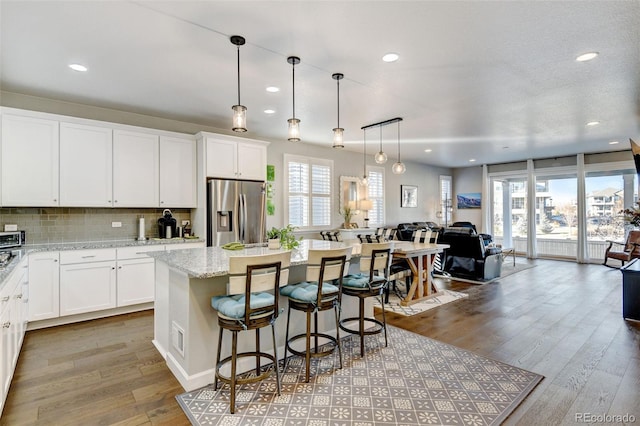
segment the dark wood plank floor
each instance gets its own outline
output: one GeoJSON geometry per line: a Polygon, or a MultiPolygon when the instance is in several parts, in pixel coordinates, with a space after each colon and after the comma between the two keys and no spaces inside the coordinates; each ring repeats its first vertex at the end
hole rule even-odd
{"type": "MultiPolygon", "coordinates": [[[[623,320],[621,314],[621,272],[599,265],[580,265],[569,262],[538,260],[535,267],[482,286],[459,282],[439,280],[439,287],[470,293],[469,298],[411,317],[388,314],[389,323],[543,375],[545,379],[509,418],[505,424],[538,425],[576,424],[576,413],[632,415],[640,422],[640,324],[623,320]]],[[[182,390],[151,343],[153,331],[152,313],[148,311],[78,324],[28,332],[0,425],[33,425],[46,424],[85,425],[111,424],[134,425],[152,424],[183,425],[189,424],[173,397],[182,390]]]]}

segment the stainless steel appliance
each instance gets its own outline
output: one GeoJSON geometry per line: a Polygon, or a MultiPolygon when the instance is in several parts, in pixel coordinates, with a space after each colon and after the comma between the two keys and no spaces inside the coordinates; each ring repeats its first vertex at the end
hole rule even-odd
{"type": "Polygon", "coordinates": [[[18,247],[25,244],[25,231],[10,231],[6,232],[0,232],[0,249],[18,247]]]}
{"type": "Polygon", "coordinates": [[[212,179],[207,182],[207,246],[220,246],[230,242],[238,241],[247,244],[261,243],[265,242],[265,186],[264,182],[212,179]]]}

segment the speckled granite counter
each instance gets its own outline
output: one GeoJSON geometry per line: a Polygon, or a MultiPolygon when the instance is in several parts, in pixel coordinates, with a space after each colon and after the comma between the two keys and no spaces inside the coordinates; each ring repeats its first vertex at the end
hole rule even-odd
{"type": "Polygon", "coordinates": [[[194,239],[175,238],[171,239],[151,239],[143,241],[133,240],[126,240],[92,241],[86,242],[62,242],[53,244],[29,245],[5,250],[10,251],[15,255],[10,262],[4,268],[0,268],[0,289],[15,268],[26,255],[33,252],[74,250],[91,249],[112,248],[161,245],[175,245],[174,252],[179,249],[181,244],[204,242],[204,239],[194,239]]]}
{"type": "MultiPolygon", "coordinates": [[[[226,250],[219,247],[211,247],[190,249],[177,251],[155,252],[148,253],[148,256],[164,262],[170,267],[186,273],[189,278],[203,279],[228,275],[229,257],[268,254],[275,253],[279,251],[261,247],[251,247],[240,250],[226,250]]],[[[313,249],[323,249],[340,248],[349,245],[353,246],[352,256],[359,256],[360,244],[353,242],[338,242],[319,240],[301,240],[298,248],[292,249],[291,266],[307,264],[308,258],[308,250],[313,249]]]]}

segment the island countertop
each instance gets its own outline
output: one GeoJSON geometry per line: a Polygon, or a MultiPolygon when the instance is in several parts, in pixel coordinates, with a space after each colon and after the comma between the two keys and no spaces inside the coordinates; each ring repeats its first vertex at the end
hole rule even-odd
{"type": "MultiPolygon", "coordinates": [[[[148,256],[160,261],[177,270],[184,272],[191,278],[203,279],[227,275],[229,266],[229,258],[235,256],[264,255],[285,251],[270,249],[265,246],[255,246],[237,250],[226,250],[219,247],[211,247],[189,249],[169,248],[164,252],[148,252],[148,256]]],[[[350,241],[340,242],[320,240],[301,240],[299,246],[292,250],[291,266],[306,264],[308,260],[308,250],[313,249],[332,249],[353,246],[352,257],[357,257],[360,253],[360,244],[356,241],[350,241]]]]}

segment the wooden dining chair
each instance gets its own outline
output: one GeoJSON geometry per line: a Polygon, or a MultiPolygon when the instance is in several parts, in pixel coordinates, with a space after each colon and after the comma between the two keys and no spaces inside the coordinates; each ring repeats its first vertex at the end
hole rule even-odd
{"type": "Polygon", "coordinates": [[[615,259],[620,261],[622,265],[634,258],[640,258],[640,231],[634,230],[630,231],[625,242],[619,242],[611,240],[606,240],[609,244],[605,251],[605,256],[603,264],[610,267],[615,267],[607,264],[608,259],[615,259]],[[613,249],[615,244],[617,250],[613,249]]]}

